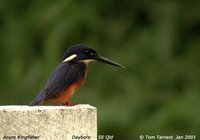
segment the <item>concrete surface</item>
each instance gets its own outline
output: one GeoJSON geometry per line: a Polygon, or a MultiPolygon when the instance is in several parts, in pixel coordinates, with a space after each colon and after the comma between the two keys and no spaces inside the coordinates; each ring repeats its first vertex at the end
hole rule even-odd
{"type": "Polygon", "coordinates": [[[97,109],[89,105],[77,105],[75,106],[69,106],[71,107],[63,106],[0,106],[0,139],[7,139],[11,140],[15,139],[19,140],[97,140],[97,109]]]}

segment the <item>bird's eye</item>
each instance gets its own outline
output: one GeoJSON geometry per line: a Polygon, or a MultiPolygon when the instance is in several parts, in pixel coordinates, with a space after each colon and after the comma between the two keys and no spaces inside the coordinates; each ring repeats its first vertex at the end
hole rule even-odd
{"type": "Polygon", "coordinates": [[[92,52],[89,53],[91,54],[89,55],[94,56],[94,53],[92,52]]]}
{"type": "Polygon", "coordinates": [[[91,51],[90,54],[92,56],[96,56],[97,55],[95,51],[91,51]]]}
{"type": "Polygon", "coordinates": [[[86,48],[84,51],[85,54],[88,54],[89,52],[88,48],[87,50],[86,48]]]}
{"type": "Polygon", "coordinates": [[[85,49],[84,52],[87,56],[95,56],[96,54],[97,53],[91,50],[85,49]]]}

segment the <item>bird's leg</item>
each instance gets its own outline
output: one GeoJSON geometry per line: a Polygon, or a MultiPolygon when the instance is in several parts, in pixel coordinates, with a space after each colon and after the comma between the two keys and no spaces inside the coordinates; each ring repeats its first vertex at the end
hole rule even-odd
{"type": "Polygon", "coordinates": [[[76,105],[76,104],[69,101],[68,101],[64,104],[67,106],[72,106],[76,105]]]}

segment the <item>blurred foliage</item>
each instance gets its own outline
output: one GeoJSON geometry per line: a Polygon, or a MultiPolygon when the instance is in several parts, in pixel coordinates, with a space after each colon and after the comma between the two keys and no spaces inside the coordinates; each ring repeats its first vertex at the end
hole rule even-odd
{"type": "Polygon", "coordinates": [[[101,1],[62,0],[58,1],[52,0],[0,0],[0,88],[1,94],[0,105],[15,104],[28,104],[38,93],[43,87],[47,79],[60,62],[65,50],[71,45],[79,43],[87,44],[96,49],[99,53],[125,65],[126,69],[118,69],[114,67],[95,62],[90,64],[88,78],[84,88],[77,92],[73,98],[74,102],[90,104],[98,108],[98,133],[104,135],[108,134],[113,135],[115,140],[129,139],[138,139],[139,135],[157,135],[155,134],[165,135],[200,134],[200,36],[200,1],[196,1],[192,0],[188,1],[145,1],[127,0],[121,1],[117,0],[101,1]]]}

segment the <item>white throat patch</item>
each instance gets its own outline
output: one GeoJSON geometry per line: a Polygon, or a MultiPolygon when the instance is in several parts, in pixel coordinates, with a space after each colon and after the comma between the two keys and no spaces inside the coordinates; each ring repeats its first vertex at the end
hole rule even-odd
{"type": "Polygon", "coordinates": [[[67,62],[73,60],[76,56],[77,58],[77,54],[72,54],[74,55],[71,55],[68,57],[64,59],[62,63],[65,62],[67,62]]]}
{"type": "Polygon", "coordinates": [[[85,59],[87,60],[82,60],[79,62],[83,62],[87,64],[92,61],[96,61],[92,59],[85,59]]]}

